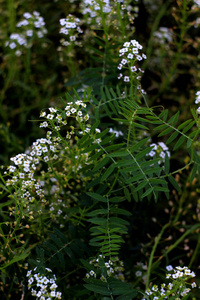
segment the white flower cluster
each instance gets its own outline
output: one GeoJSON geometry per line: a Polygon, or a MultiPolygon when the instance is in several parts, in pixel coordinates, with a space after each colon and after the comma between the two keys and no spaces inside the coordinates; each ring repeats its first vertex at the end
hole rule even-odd
{"type": "Polygon", "coordinates": [[[85,23],[91,25],[92,30],[97,27],[102,26],[102,20],[103,16],[106,16],[104,20],[108,26],[112,26],[118,30],[121,25],[119,18],[123,19],[128,17],[128,22],[126,29],[131,30],[134,28],[130,25],[133,25],[134,18],[138,16],[139,7],[135,4],[139,1],[135,0],[116,0],[112,1],[108,0],[85,0],[80,3],[81,12],[85,17],[85,23]],[[119,16],[120,13],[120,18],[119,16]]]}
{"type": "Polygon", "coordinates": [[[82,4],[82,15],[89,14],[90,18],[95,18],[100,14],[98,13],[102,10],[103,13],[110,13],[111,11],[110,0],[99,0],[101,1],[95,0],[84,0],[82,4]]]}
{"type": "Polygon", "coordinates": [[[167,154],[169,158],[170,156],[170,152],[168,151],[168,147],[162,142],[158,142],[158,144],[153,143],[149,145],[151,146],[149,147],[153,147],[151,151],[146,155],[148,156],[153,157],[157,156],[156,157],[162,158],[157,162],[160,164],[164,162],[165,160],[165,155],[167,154]]]}
{"type": "Polygon", "coordinates": [[[56,291],[57,287],[58,287],[56,283],[56,277],[53,273],[52,275],[52,270],[48,268],[45,268],[47,275],[48,276],[43,276],[38,273],[35,272],[36,268],[33,270],[31,270],[27,272],[28,282],[28,289],[31,289],[31,295],[35,297],[36,297],[37,300],[47,300],[58,299],[62,299],[62,293],[58,291],[56,291]]]}
{"type": "MultiPolygon", "coordinates": [[[[125,69],[129,71],[129,77],[128,75],[124,75],[121,73],[119,74],[118,79],[119,79],[123,78],[124,82],[129,82],[135,79],[139,82],[141,78],[141,73],[145,72],[140,68],[135,67],[136,62],[142,61],[143,60],[147,58],[145,54],[140,52],[143,48],[143,46],[139,44],[136,40],[132,40],[129,42],[125,42],[123,45],[123,49],[122,47],[119,51],[119,57],[123,57],[117,68],[120,70],[125,69]]],[[[136,87],[143,93],[145,93],[143,89],[142,90],[140,84],[136,87]]]]}
{"type": "Polygon", "coordinates": [[[94,277],[95,278],[99,276],[100,276],[100,280],[105,281],[106,281],[106,277],[102,274],[98,272],[100,268],[101,270],[102,268],[102,263],[103,263],[106,270],[107,276],[108,277],[113,277],[122,280],[123,282],[125,278],[124,277],[123,270],[124,272],[124,265],[122,261],[120,261],[118,257],[114,257],[111,259],[107,261],[105,261],[105,256],[101,255],[99,255],[98,258],[92,260],[88,263],[94,266],[96,271],[92,270],[91,269],[89,273],[86,273],[86,278],[94,277]],[[101,259],[101,263],[100,262],[101,259]],[[101,268],[100,267],[101,264],[101,268]]]}
{"type": "Polygon", "coordinates": [[[5,46],[11,48],[9,49],[15,50],[15,55],[20,56],[25,47],[26,48],[31,48],[32,46],[33,38],[43,38],[47,31],[45,27],[45,23],[43,17],[41,17],[39,12],[35,11],[31,14],[27,12],[23,14],[24,18],[24,19],[16,24],[17,28],[21,28],[19,33],[12,33],[9,38],[9,41],[6,41],[5,46]]]}
{"type": "Polygon", "coordinates": [[[61,24],[60,33],[70,37],[68,41],[64,39],[64,38],[60,40],[62,46],[68,46],[73,42],[78,45],[77,38],[79,34],[83,33],[83,32],[79,25],[80,21],[80,19],[75,17],[74,16],[70,14],[65,18],[60,19],[60,26],[61,24]]]}
{"type": "MultiPolygon", "coordinates": [[[[28,213],[31,210],[29,205],[37,198],[44,203],[46,203],[45,194],[45,184],[38,178],[38,169],[42,175],[41,167],[45,163],[49,164],[57,160],[66,145],[66,140],[68,140],[75,134],[75,130],[73,126],[69,126],[72,131],[66,131],[66,137],[61,138],[60,131],[62,126],[67,125],[66,117],[74,117],[79,123],[81,128],[76,133],[84,135],[90,132],[90,125],[85,124],[89,119],[89,115],[82,109],[87,106],[81,99],[76,101],[67,103],[67,104],[64,110],[52,107],[48,108],[48,112],[42,111],[39,116],[46,119],[40,123],[40,127],[48,128],[51,130],[47,131],[46,138],[37,139],[25,153],[19,154],[10,159],[15,165],[10,165],[4,173],[11,177],[6,180],[6,186],[17,186],[17,194],[15,194],[19,199],[23,200],[23,204],[27,209],[28,213]]],[[[77,157],[74,172],[81,168],[80,161],[87,161],[88,158],[82,154],[81,159],[77,157]]],[[[55,192],[52,187],[51,192],[55,192]]],[[[94,142],[96,142],[95,137],[94,138],[94,142]]]]}
{"type": "Polygon", "coordinates": [[[39,167],[42,162],[46,162],[58,159],[58,157],[55,152],[57,151],[57,147],[58,143],[57,143],[56,139],[51,139],[51,132],[48,132],[47,137],[49,138],[45,138],[37,139],[32,145],[29,150],[26,151],[26,153],[19,154],[14,157],[13,156],[10,160],[15,164],[8,167],[6,173],[10,173],[8,174],[12,176],[6,182],[6,186],[15,185],[19,185],[18,191],[18,195],[23,201],[25,207],[29,210],[29,203],[35,202],[34,201],[37,196],[42,202],[46,202],[45,198],[44,191],[40,182],[35,177],[35,173],[39,167]]]}
{"type": "MultiPolygon", "coordinates": [[[[170,296],[179,296],[174,299],[178,300],[181,300],[184,296],[188,295],[191,290],[191,289],[186,287],[186,285],[191,285],[189,286],[193,288],[197,287],[196,283],[195,282],[189,283],[191,284],[187,283],[188,279],[193,278],[197,275],[193,272],[187,267],[181,267],[179,266],[174,268],[170,265],[165,268],[169,271],[171,271],[174,273],[167,274],[165,278],[173,280],[167,286],[165,283],[161,284],[161,288],[159,289],[157,285],[153,285],[152,289],[148,289],[144,292],[150,297],[148,299],[154,300],[165,299],[169,299],[170,296]]],[[[145,300],[145,298],[141,299],[145,300]]]]}
{"type": "MultiPolygon", "coordinates": [[[[195,104],[199,104],[200,102],[200,91],[197,91],[196,93],[196,97],[195,104]]],[[[200,107],[198,107],[197,112],[199,115],[200,113],[200,107]]]]}
{"type": "Polygon", "coordinates": [[[113,130],[113,128],[110,128],[109,131],[112,135],[113,133],[117,139],[119,136],[123,136],[123,132],[121,131],[113,130]]]}
{"type": "Polygon", "coordinates": [[[145,265],[145,264],[141,262],[137,262],[135,267],[137,271],[135,272],[135,276],[139,278],[140,278],[141,281],[145,284],[146,284],[146,277],[147,265],[145,265]]]}
{"type": "Polygon", "coordinates": [[[159,31],[155,31],[154,34],[153,34],[156,39],[156,41],[157,41],[161,44],[167,44],[173,41],[173,34],[170,30],[169,28],[165,27],[161,27],[157,30],[159,31]]]}

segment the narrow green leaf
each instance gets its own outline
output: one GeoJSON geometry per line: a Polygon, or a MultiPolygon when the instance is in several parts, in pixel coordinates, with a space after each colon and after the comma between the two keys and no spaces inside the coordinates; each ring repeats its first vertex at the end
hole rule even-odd
{"type": "Polygon", "coordinates": [[[178,120],[180,112],[178,111],[175,115],[170,118],[167,123],[170,124],[171,122],[172,126],[176,127],[175,126],[178,120]]]}
{"type": "MultiPolygon", "coordinates": [[[[177,128],[179,131],[184,128],[186,127],[184,126],[186,126],[193,120],[191,119],[188,120],[178,126],[177,128]]],[[[195,121],[194,120],[194,122],[195,122],[195,121]]]]}
{"type": "Polygon", "coordinates": [[[168,128],[167,124],[163,124],[161,125],[156,127],[152,130],[160,131],[165,129],[168,128]]]}
{"type": "Polygon", "coordinates": [[[133,122],[134,123],[132,123],[135,128],[143,129],[148,131],[149,129],[149,128],[141,124],[133,122]]]}
{"type": "Polygon", "coordinates": [[[94,172],[104,167],[110,160],[110,158],[106,156],[105,158],[104,158],[97,164],[96,165],[93,169],[92,171],[94,172]]]}
{"type": "Polygon", "coordinates": [[[120,151],[122,150],[118,151],[112,153],[107,156],[110,157],[117,157],[128,156],[129,154],[126,150],[120,151]]]}
{"type": "Polygon", "coordinates": [[[173,127],[169,127],[167,128],[161,132],[158,136],[159,137],[164,136],[174,130],[174,128],[173,127]]]}
{"type": "Polygon", "coordinates": [[[177,142],[176,143],[173,149],[174,151],[178,149],[183,143],[185,140],[185,136],[181,136],[177,142]]]}
{"type": "Polygon", "coordinates": [[[177,182],[172,175],[168,175],[170,176],[168,177],[170,182],[177,191],[181,193],[181,190],[177,182]]]}
{"type": "Polygon", "coordinates": [[[161,186],[154,186],[153,189],[154,191],[163,192],[169,192],[169,189],[161,186]]]}
{"type": "Polygon", "coordinates": [[[177,135],[178,137],[179,132],[177,131],[175,131],[168,139],[166,142],[166,145],[170,144],[175,138],[176,140],[177,135]]]}
{"type": "Polygon", "coordinates": [[[109,202],[113,203],[117,203],[122,202],[126,199],[125,198],[119,197],[113,197],[109,199],[109,202]]]}
{"type": "Polygon", "coordinates": [[[120,149],[124,148],[125,144],[123,143],[118,144],[116,146],[116,144],[105,147],[105,149],[107,152],[110,151],[118,149],[120,149]]]}
{"type": "Polygon", "coordinates": [[[190,183],[192,183],[192,182],[197,175],[197,171],[198,167],[197,169],[197,164],[194,164],[194,165],[191,171],[190,176],[190,183]]]}
{"type": "Polygon", "coordinates": [[[100,281],[99,279],[98,281],[92,284],[84,284],[84,287],[89,290],[96,293],[100,294],[101,295],[108,296],[112,293],[108,290],[107,284],[102,281],[101,282],[100,284],[99,280],[100,281]]]}
{"type": "Polygon", "coordinates": [[[97,209],[93,211],[86,214],[86,216],[96,216],[98,214],[108,214],[108,210],[106,209],[97,209]]]}
{"type": "Polygon", "coordinates": [[[189,148],[190,148],[191,144],[192,144],[193,140],[189,139],[187,141],[186,147],[189,148]]]}
{"type": "Polygon", "coordinates": [[[135,157],[136,160],[138,160],[144,157],[144,155],[145,157],[147,153],[148,154],[151,150],[153,147],[151,146],[152,147],[147,147],[147,148],[139,152],[135,157]]]}
{"type": "Polygon", "coordinates": [[[94,224],[100,225],[105,224],[107,223],[107,219],[103,218],[92,218],[88,219],[88,222],[90,222],[94,224]]]}
{"type": "Polygon", "coordinates": [[[131,202],[131,196],[129,191],[128,188],[125,187],[124,190],[125,195],[128,201],[131,202]]]}
{"type": "Polygon", "coordinates": [[[163,110],[159,115],[159,118],[164,120],[165,122],[167,120],[168,114],[168,109],[165,109],[167,110],[163,110]]]}
{"type": "Polygon", "coordinates": [[[129,225],[129,222],[121,218],[117,217],[110,217],[109,221],[110,219],[110,224],[113,224],[111,225],[116,224],[117,226],[122,225],[129,225]]]}
{"type": "Polygon", "coordinates": [[[125,215],[130,216],[133,214],[127,210],[118,208],[119,207],[113,207],[109,209],[111,210],[110,211],[113,213],[125,215]]]}
{"type": "Polygon", "coordinates": [[[192,122],[185,127],[182,132],[185,133],[189,131],[194,125],[196,122],[197,121],[194,121],[192,122]]]}
{"type": "Polygon", "coordinates": [[[143,182],[139,184],[135,190],[136,193],[138,191],[145,187],[148,183],[148,181],[143,181],[143,182]]]}
{"type": "Polygon", "coordinates": [[[130,152],[133,153],[133,152],[139,150],[137,149],[141,149],[139,148],[143,146],[149,141],[149,137],[145,138],[138,142],[130,148],[130,152]]]}
{"type": "Polygon", "coordinates": [[[146,190],[146,192],[142,195],[142,199],[143,198],[147,196],[151,193],[153,192],[153,187],[150,187],[150,188],[146,190]]]}
{"type": "Polygon", "coordinates": [[[103,202],[107,202],[107,199],[104,197],[96,193],[90,192],[85,193],[92,198],[99,201],[103,202]]]}
{"type": "Polygon", "coordinates": [[[101,182],[102,182],[108,178],[113,172],[116,166],[114,165],[116,164],[113,164],[109,166],[109,167],[105,172],[101,178],[101,182]]]}

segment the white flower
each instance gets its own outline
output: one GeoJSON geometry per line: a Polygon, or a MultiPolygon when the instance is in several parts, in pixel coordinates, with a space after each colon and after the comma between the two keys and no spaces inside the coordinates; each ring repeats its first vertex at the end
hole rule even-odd
{"type": "Polygon", "coordinates": [[[76,111],[75,107],[74,109],[73,107],[71,110],[71,113],[75,113],[76,111]]]}
{"type": "Polygon", "coordinates": [[[173,269],[172,265],[168,265],[167,267],[166,265],[166,270],[168,271],[172,271],[173,269]]]}
{"type": "Polygon", "coordinates": [[[142,272],[140,271],[138,271],[135,273],[136,277],[141,277],[142,276],[142,272]]]}
{"type": "Polygon", "coordinates": [[[139,55],[137,55],[136,58],[139,62],[140,61],[142,60],[142,57],[139,55]]]}
{"type": "Polygon", "coordinates": [[[122,59],[121,64],[125,65],[127,62],[127,60],[126,59],[122,59]]]}
{"type": "Polygon", "coordinates": [[[138,54],[138,48],[132,48],[132,52],[135,54],[138,54]]]}
{"type": "Polygon", "coordinates": [[[130,80],[128,76],[124,76],[124,82],[129,82],[130,80]]]}
{"type": "Polygon", "coordinates": [[[54,115],[50,114],[48,114],[47,117],[47,119],[53,119],[54,115]]]}
{"type": "Polygon", "coordinates": [[[131,69],[132,72],[136,72],[137,70],[138,69],[134,66],[132,66],[131,69]]]}

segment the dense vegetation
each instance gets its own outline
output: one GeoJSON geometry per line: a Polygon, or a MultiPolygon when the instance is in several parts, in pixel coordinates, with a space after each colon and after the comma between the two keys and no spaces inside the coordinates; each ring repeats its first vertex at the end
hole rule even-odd
{"type": "Polygon", "coordinates": [[[200,1],[186,0],[66,0],[42,1],[0,0],[1,49],[0,96],[1,181],[0,206],[0,299],[38,299],[42,300],[59,299],[114,299],[118,300],[139,299],[198,299],[200,240],[200,193],[199,184],[200,164],[199,147],[200,59],[199,53],[200,41],[200,1]]]}

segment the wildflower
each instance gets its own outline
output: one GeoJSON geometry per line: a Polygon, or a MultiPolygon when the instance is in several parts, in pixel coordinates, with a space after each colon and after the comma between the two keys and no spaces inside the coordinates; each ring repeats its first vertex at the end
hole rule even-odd
{"type": "Polygon", "coordinates": [[[191,285],[192,288],[195,288],[197,286],[195,282],[194,281],[191,285]]]}
{"type": "MultiPolygon", "coordinates": [[[[62,46],[67,46],[71,44],[71,42],[75,42],[76,41],[79,34],[83,32],[79,25],[80,21],[80,19],[73,16],[74,15],[69,14],[64,20],[64,18],[60,19],[60,23],[61,27],[60,29],[60,33],[66,35],[64,36],[69,36],[69,40],[67,42],[65,39],[61,39],[60,41],[62,46]]],[[[78,43],[77,44],[78,46],[78,43]]]]}
{"type": "Polygon", "coordinates": [[[124,76],[124,80],[125,82],[129,82],[130,80],[128,76],[124,76]]]}
{"type": "Polygon", "coordinates": [[[196,104],[200,103],[200,91],[197,91],[196,94],[197,98],[196,96],[195,104],[196,104]]]}

